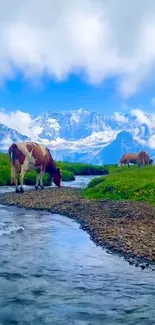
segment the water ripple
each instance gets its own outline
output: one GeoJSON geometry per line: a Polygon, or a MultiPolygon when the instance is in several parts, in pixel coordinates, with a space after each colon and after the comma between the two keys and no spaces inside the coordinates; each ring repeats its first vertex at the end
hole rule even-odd
{"type": "Polygon", "coordinates": [[[24,227],[20,226],[10,226],[4,225],[3,229],[0,229],[0,237],[5,235],[9,235],[24,231],[24,227]]]}

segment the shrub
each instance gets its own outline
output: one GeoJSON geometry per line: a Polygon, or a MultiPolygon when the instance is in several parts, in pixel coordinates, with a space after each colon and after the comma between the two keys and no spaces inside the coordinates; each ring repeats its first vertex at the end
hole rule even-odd
{"type": "Polygon", "coordinates": [[[108,169],[107,169],[103,166],[96,166],[88,164],[78,163],[60,162],[61,161],[57,162],[58,168],[59,166],[62,170],[63,169],[67,170],[71,172],[75,175],[102,175],[107,174],[109,173],[108,169]]]}

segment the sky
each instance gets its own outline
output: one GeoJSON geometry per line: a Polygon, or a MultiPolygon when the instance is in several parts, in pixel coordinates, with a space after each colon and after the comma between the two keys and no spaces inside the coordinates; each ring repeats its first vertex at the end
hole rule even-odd
{"type": "Polygon", "coordinates": [[[11,113],[29,119],[29,114],[37,115],[50,109],[54,111],[75,110],[81,107],[87,110],[111,114],[118,112],[125,113],[135,109],[147,112],[154,112],[155,106],[155,0],[148,0],[65,0],[0,0],[0,46],[1,50],[0,57],[0,122],[8,119],[11,113]]]}

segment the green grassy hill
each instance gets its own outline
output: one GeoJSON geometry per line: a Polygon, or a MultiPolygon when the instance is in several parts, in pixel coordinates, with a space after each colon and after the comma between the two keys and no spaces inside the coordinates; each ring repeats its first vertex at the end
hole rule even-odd
{"type": "Polygon", "coordinates": [[[84,197],[92,199],[101,199],[105,198],[119,200],[144,201],[145,201],[151,204],[155,204],[155,166],[147,166],[139,168],[140,167],[134,166],[128,168],[124,166],[124,167],[109,166],[109,174],[103,177],[98,177],[94,179],[88,184],[87,188],[83,190],[84,197]]]}

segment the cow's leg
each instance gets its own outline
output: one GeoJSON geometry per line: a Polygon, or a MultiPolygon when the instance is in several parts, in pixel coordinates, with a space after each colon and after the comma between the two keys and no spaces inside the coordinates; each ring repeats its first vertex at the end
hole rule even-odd
{"type": "Polygon", "coordinates": [[[128,169],[130,166],[129,161],[128,163],[128,169]]]}
{"type": "Polygon", "coordinates": [[[17,194],[18,192],[19,194],[20,190],[18,186],[18,176],[17,174],[14,178],[15,188],[16,186],[15,190],[17,194]]]}
{"type": "Polygon", "coordinates": [[[18,193],[20,192],[18,185],[18,174],[14,166],[12,166],[11,169],[11,184],[13,184],[14,182],[15,186],[15,192],[18,193]]]}
{"type": "Polygon", "coordinates": [[[37,190],[39,187],[39,182],[40,184],[41,189],[44,189],[43,182],[43,180],[42,180],[44,172],[40,171],[37,172],[36,180],[35,189],[37,190]]]}
{"type": "Polygon", "coordinates": [[[40,185],[41,189],[44,189],[43,181],[43,177],[44,173],[42,172],[39,174],[41,175],[40,178],[40,185]]]}
{"type": "Polygon", "coordinates": [[[26,171],[24,170],[22,170],[20,174],[20,192],[23,193],[24,193],[23,182],[25,174],[26,171]]]}
{"type": "Polygon", "coordinates": [[[37,172],[36,179],[35,189],[37,190],[39,187],[39,183],[41,175],[40,172],[37,172]]]}
{"type": "Polygon", "coordinates": [[[28,166],[26,163],[24,166],[24,163],[21,167],[20,178],[20,192],[23,193],[24,193],[23,182],[25,174],[28,168],[28,166]]]}
{"type": "Polygon", "coordinates": [[[10,184],[13,184],[15,181],[15,173],[14,168],[15,167],[11,166],[11,177],[10,184]]]}

